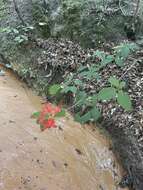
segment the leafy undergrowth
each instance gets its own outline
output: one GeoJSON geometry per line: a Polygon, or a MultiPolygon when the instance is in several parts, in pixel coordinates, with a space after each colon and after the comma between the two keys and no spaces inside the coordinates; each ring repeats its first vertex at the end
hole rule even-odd
{"type": "Polygon", "coordinates": [[[65,80],[60,84],[56,84],[52,85],[49,89],[49,95],[59,97],[71,96],[72,100],[72,110],[74,110],[75,116],[75,120],[83,124],[90,121],[93,122],[98,120],[101,116],[101,112],[98,106],[99,103],[113,101],[117,102],[121,107],[127,111],[132,111],[132,103],[130,97],[126,91],[126,82],[122,80],[122,77],[119,78],[114,75],[112,75],[108,78],[104,87],[103,87],[97,92],[96,86],[96,82],[102,80],[102,73],[107,66],[108,65],[115,65],[119,68],[125,66],[125,62],[130,53],[136,50],[137,46],[132,43],[126,43],[114,48],[110,54],[103,51],[96,50],[93,54],[88,57],[92,62],[95,61],[95,64],[88,64],[84,65],[82,64],[77,68],[76,72],[70,72],[65,75],[65,80]]]}

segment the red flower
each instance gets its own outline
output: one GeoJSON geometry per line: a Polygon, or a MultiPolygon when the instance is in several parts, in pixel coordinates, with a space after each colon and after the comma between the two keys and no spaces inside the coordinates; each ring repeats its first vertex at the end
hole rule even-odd
{"type": "Polygon", "coordinates": [[[57,113],[61,112],[61,108],[57,106],[55,106],[49,103],[48,103],[44,105],[38,119],[37,120],[38,123],[40,124],[41,128],[42,131],[48,128],[51,128],[56,127],[55,120],[53,119],[56,115],[57,113]]]}
{"type": "Polygon", "coordinates": [[[53,106],[52,104],[48,103],[46,104],[45,104],[41,112],[41,115],[50,114],[53,116],[57,115],[55,114],[61,111],[61,108],[57,106],[53,106]]]}
{"type": "Polygon", "coordinates": [[[40,126],[41,130],[43,131],[48,128],[54,128],[56,127],[55,118],[58,117],[63,117],[64,115],[64,110],[61,109],[61,107],[52,105],[51,103],[46,103],[43,107],[41,112],[36,112],[33,114],[34,118],[37,118],[37,122],[40,126]]]}
{"type": "Polygon", "coordinates": [[[55,115],[60,112],[61,112],[61,108],[57,106],[53,107],[52,113],[55,115]]]}
{"type": "Polygon", "coordinates": [[[42,131],[48,128],[55,128],[56,127],[55,120],[51,118],[47,119],[49,120],[45,120],[42,124],[42,131]]]}
{"type": "Polygon", "coordinates": [[[50,113],[52,110],[52,106],[53,108],[52,104],[48,103],[44,105],[42,111],[43,113],[47,112],[45,113],[50,113]]]}

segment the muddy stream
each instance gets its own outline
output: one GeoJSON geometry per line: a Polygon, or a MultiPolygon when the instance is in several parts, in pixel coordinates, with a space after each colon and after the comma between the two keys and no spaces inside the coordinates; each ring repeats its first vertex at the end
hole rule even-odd
{"type": "Polygon", "coordinates": [[[67,116],[66,118],[58,120],[58,128],[49,129],[43,132],[40,131],[39,127],[34,120],[30,118],[32,112],[40,109],[42,101],[41,97],[38,97],[21,82],[9,71],[5,71],[4,76],[0,76],[0,190],[120,190],[118,184],[122,177],[123,172],[121,166],[117,161],[110,148],[111,144],[110,140],[95,127],[93,132],[92,128],[88,126],[82,127],[73,121],[72,117],[67,116]]]}

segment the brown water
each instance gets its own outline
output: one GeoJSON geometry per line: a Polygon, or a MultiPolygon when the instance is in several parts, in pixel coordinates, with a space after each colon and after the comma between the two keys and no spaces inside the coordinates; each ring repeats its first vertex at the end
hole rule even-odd
{"type": "Polygon", "coordinates": [[[0,76],[0,190],[78,190],[120,190],[118,183],[122,176],[121,168],[114,156],[111,150],[109,150],[110,144],[110,140],[104,137],[96,127],[94,133],[91,128],[87,126],[83,127],[73,121],[73,119],[69,117],[57,121],[60,128],[46,130],[45,132],[40,132],[39,127],[30,117],[31,113],[40,108],[41,102],[40,98],[36,96],[10,73],[6,72],[5,76],[0,76]]]}

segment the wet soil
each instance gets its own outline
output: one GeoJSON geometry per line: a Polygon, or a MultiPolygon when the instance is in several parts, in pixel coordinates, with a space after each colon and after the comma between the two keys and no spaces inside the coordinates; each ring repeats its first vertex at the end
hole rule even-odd
{"type": "Polygon", "coordinates": [[[74,122],[72,118],[67,114],[66,118],[58,120],[58,127],[55,129],[50,129],[43,132],[40,132],[39,126],[30,118],[31,113],[39,109],[43,100],[38,97],[21,82],[17,79],[9,72],[5,72],[0,78],[0,100],[1,104],[0,109],[0,184],[0,190],[70,190],[118,190],[122,189],[118,185],[122,177],[122,169],[110,148],[111,144],[110,140],[107,138],[95,126],[93,132],[92,127],[86,126],[82,127],[78,124],[74,122]]]}

